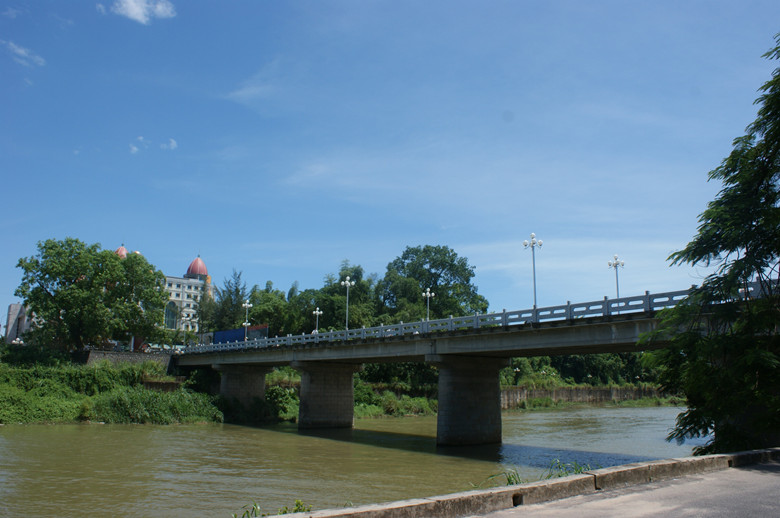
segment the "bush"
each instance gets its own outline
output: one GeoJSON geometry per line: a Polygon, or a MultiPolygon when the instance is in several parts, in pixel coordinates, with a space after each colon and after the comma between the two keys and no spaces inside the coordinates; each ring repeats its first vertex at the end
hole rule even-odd
{"type": "Polygon", "coordinates": [[[159,392],[136,387],[125,389],[120,389],[98,395],[94,400],[94,405],[90,410],[90,418],[101,421],[111,423],[173,424],[208,421],[213,422],[223,422],[223,415],[215,405],[213,396],[181,390],[170,392],[159,392]]]}

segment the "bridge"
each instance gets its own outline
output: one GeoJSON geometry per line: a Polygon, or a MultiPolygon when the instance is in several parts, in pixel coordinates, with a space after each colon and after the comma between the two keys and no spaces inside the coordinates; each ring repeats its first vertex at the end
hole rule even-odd
{"type": "Polygon", "coordinates": [[[354,415],[353,373],[359,371],[364,363],[385,362],[426,362],[436,365],[439,369],[437,439],[439,445],[467,445],[501,443],[501,422],[499,370],[508,365],[511,357],[637,351],[636,344],[642,334],[656,329],[656,311],[675,305],[689,294],[689,290],[644,295],[514,311],[507,311],[356,329],[261,339],[239,342],[188,347],[175,360],[180,367],[211,367],[221,372],[220,393],[248,405],[255,398],[264,398],[266,373],[276,366],[289,365],[301,372],[299,428],[353,427],[354,415]]]}

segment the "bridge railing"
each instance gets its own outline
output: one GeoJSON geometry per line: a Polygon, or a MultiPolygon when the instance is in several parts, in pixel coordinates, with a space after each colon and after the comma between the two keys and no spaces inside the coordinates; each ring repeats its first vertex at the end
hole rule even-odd
{"type": "MultiPolygon", "coordinates": [[[[384,325],[373,327],[278,337],[190,347],[184,349],[184,354],[221,352],[283,346],[312,344],[319,346],[335,342],[407,336],[440,332],[491,327],[508,327],[548,321],[570,321],[590,317],[606,316],[655,311],[675,305],[689,295],[690,289],[653,294],[646,292],[642,295],[610,299],[606,297],[601,300],[545,307],[495,313],[470,315],[407,323],[384,325]]],[[[760,296],[758,283],[754,283],[749,286],[746,296],[751,297],[760,296]]]]}

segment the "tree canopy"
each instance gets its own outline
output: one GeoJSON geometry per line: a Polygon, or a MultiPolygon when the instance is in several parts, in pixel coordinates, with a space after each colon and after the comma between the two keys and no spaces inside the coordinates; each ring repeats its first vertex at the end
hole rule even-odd
{"type": "MultiPolygon", "coordinates": [[[[780,271],[780,68],[775,68],[771,79],[760,88],[758,117],[747,127],[745,135],[735,139],[732,151],[719,167],[709,172],[709,180],[720,181],[724,187],[700,216],[698,232],[686,247],[670,256],[672,264],[713,265],[717,268],[683,303],[664,312],[661,327],[649,339],[672,337],[671,347],[653,354],[661,370],[660,379],[668,390],[681,392],[687,397],[688,409],[679,416],[670,438],[681,440],[694,437],[711,437],[710,442],[698,452],[730,451],[780,444],[780,357],[778,276],[780,271]],[[750,292],[752,284],[759,288],[750,292]]],[[[770,59],[780,59],[780,37],[778,33],[775,47],[764,56],[770,59]]]]}
{"type": "Polygon", "coordinates": [[[50,239],[37,244],[38,255],[20,259],[17,265],[22,271],[22,281],[14,294],[22,298],[35,317],[31,337],[34,342],[67,350],[81,348],[86,345],[101,345],[110,339],[126,340],[133,336],[148,337],[154,334],[161,319],[167,296],[164,291],[164,275],[139,254],[130,254],[123,260],[111,250],[101,250],[99,244],[88,245],[77,239],[67,238],[63,240],[50,239]]]}

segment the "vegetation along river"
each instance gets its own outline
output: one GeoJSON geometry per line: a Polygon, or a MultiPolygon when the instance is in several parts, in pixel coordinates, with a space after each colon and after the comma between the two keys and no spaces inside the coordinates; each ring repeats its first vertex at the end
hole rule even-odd
{"type": "Polygon", "coordinates": [[[291,507],[297,498],[318,509],[436,495],[472,489],[472,484],[494,485],[506,483],[504,476],[485,482],[490,476],[515,469],[523,479],[536,480],[545,474],[553,461],[603,467],[653,459],[690,455],[693,444],[678,445],[664,441],[679,409],[670,407],[628,408],[605,407],[503,413],[503,445],[485,447],[437,448],[435,444],[436,417],[358,420],[356,429],[300,434],[291,423],[262,428],[210,424],[174,426],[132,425],[0,425],[0,516],[47,515],[62,517],[92,515],[115,516],[210,516],[227,518],[255,500],[266,513],[275,514],[281,506],[291,507]]]}

